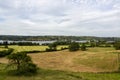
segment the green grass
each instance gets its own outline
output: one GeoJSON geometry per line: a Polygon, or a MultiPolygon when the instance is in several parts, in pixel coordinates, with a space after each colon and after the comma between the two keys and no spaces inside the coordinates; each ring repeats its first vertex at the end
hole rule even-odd
{"type": "Polygon", "coordinates": [[[9,48],[11,48],[15,49],[15,52],[28,51],[38,50],[41,51],[45,51],[46,48],[48,48],[48,46],[19,46],[15,45],[17,46],[13,45],[15,46],[9,46],[9,48]]]}
{"type": "MultiPolygon", "coordinates": [[[[48,49],[48,46],[22,46],[12,45],[14,46],[9,46],[9,48],[12,48],[16,50],[14,52],[29,51],[35,51],[33,50],[40,51],[45,51],[47,47],[48,49]]],[[[59,50],[61,50],[62,46],[63,48],[65,47],[69,47],[66,45],[63,45],[59,46],[56,48],[59,50]]],[[[3,50],[3,48],[0,48],[0,50],[3,50]]]]}
{"type": "Polygon", "coordinates": [[[81,77],[76,75],[73,74],[75,73],[62,71],[55,70],[51,70],[39,69],[38,74],[37,75],[29,76],[16,76],[8,74],[8,70],[11,70],[8,68],[9,69],[5,69],[3,68],[7,66],[4,64],[0,64],[0,68],[2,68],[0,71],[0,80],[85,80],[81,78],[83,77],[81,77]]]}
{"type": "Polygon", "coordinates": [[[7,49],[1,46],[0,47],[0,51],[7,50],[7,49]]]}
{"type": "MultiPolygon", "coordinates": [[[[39,69],[38,73],[37,75],[29,76],[15,76],[7,74],[7,70],[4,70],[0,69],[0,80],[120,80],[120,73],[89,73],[85,72],[87,73],[83,72],[82,73],[78,72],[70,72],[66,71],[52,70],[39,69]]],[[[6,65],[4,64],[0,64],[0,68],[4,68],[6,65]]]]}
{"type": "MultiPolygon", "coordinates": [[[[115,72],[109,73],[96,73],[80,72],[73,72],[67,71],[51,70],[41,69],[39,70],[37,75],[31,76],[14,76],[7,74],[7,71],[10,69],[5,69],[6,65],[7,64],[0,64],[0,80],[120,80],[120,73],[113,73],[115,72]]],[[[89,48],[88,51],[82,51],[84,52],[80,51],[79,51],[75,53],[74,51],[74,54],[78,54],[78,56],[73,59],[73,62],[77,65],[81,64],[89,67],[96,68],[99,70],[100,69],[105,71],[106,70],[110,71],[109,70],[113,71],[117,70],[118,67],[117,54],[113,53],[113,52],[117,51],[113,48],[105,48],[98,47],[94,48],[89,48]]],[[[19,51],[25,51],[40,50],[44,50],[48,47],[46,46],[9,46],[10,48],[14,48],[16,52],[19,51]]],[[[68,47],[66,46],[58,46],[57,49],[61,49],[61,47],[68,47]]],[[[0,48],[2,50],[6,48],[0,48]]],[[[55,56],[59,57],[58,55],[55,56]]],[[[39,55],[44,55],[42,54],[41,54],[39,55]]],[[[62,59],[61,57],[60,60],[62,59]]],[[[50,54],[49,52],[48,54],[50,54]]],[[[65,56],[64,54],[63,56],[65,56]]],[[[45,56],[46,58],[46,55],[45,56]]]]}
{"type": "Polygon", "coordinates": [[[81,77],[86,79],[87,80],[120,80],[120,73],[80,73],[76,75],[80,75],[81,77]]]}
{"type": "Polygon", "coordinates": [[[97,47],[93,48],[89,48],[88,51],[91,52],[103,52],[112,51],[116,50],[112,47],[97,47]]]}
{"type": "Polygon", "coordinates": [[[96,48],[89,48],[88,51],[84,52],[84,54],[77,56],[79,57],[74,58],[74,63],[78,64],[82,64],[87,66],[99,69],[107,71],[114,71],[118,69],[118,58],[117,54],[112,53],[113,50],[114,52],[114,48],[102,48],[98,47],[96,48]]]}

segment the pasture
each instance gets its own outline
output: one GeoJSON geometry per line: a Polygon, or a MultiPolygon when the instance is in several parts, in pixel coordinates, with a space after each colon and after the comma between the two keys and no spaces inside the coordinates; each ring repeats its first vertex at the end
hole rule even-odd
{"type": "MultiPolygon", "coordinates": [[[[29,51],[36,51],[34,50],[39,51],[45,51],[47,47],[48,49],[48,46],[22,46],[12,45],[14,46],[9,46],[9,48],[13,48],[15,51],[14,52],[29,51]]],[[[65,47],[69,47],[66,45],[60,45],[62,46],[57,46],[57,50],[59,50],[63,47],[64,48],[65,47]]],[[[1,50],[2,50],[2,49],[1,48],[1,50]]]]}
{"type": "Polygon", "coordinates": [[[118,57],[116,53],[115,55],[115,51],[117,53],[113,48],[89,48],[88,51],[79,51],[81,50],[74,52],[69,52],[68,50],[53,52],[46,53],[48,52],[46,52],[42,54],[29,54],[32,58],[34,63],[36,63],[39,67],[47,69],[60,70],[66,71],[81,72],[110,72],[117,71],[118,67],[118,57]]]}
{"type": "MultiPolygon", "coordinates": [[[[115,71],[117,71],[119,66],[118,63],[119,63],[118,58],[118,54],[116,53],[120,52],[119,50],[115,50],[114,48],[110,47],[107,48],[103,47],[97,47],[93,48],[88,48],[88,50],[86,51],[81,51],[81,50],[74,52],[70,52],[67,50],[51,52],[38,53],[28,54],[32,59],[35,64],[37,64],[37,66],[41,69],[38,71],[38,75],[29,77],[21,76],[22,77],[15,76],[11,76],[7,74],[6,73],[7,70],[4,70],[4,68],[8,62],[9,61],[5,58],[0,58],[0,75],[0,80],[37,80],[120,80],[120,73],[115,73],[115,71]]],[[[48,47],[46,46],[9,46],[10,48],[14,48],[15,50],[15,52],[23,51],[40,50],[44,50],[48,47]]],[[[68,47],[66,46],[58,46],[57,49],[59,49],[62,47],[68,47]]]]}

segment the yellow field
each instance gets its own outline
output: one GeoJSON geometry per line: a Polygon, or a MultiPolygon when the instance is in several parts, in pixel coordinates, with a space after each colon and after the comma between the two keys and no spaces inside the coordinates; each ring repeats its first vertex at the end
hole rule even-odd
{"type": "Polygon", "coordinates": [[[0,51],[7,50],[7,49],[2,46],[0,46],[0,51]]]}
{"type": "MultiPolygon", "coordinates": [[[[29,51],[35,51],[33,50],[41,51],[45,51],[47,47],[48,49],[48,46],[22,46],[12,45],[14,46],[9,46],[9,48],[13,48],[15,51],[14,52],[29,51]]],[[[60,45],[62,46],[57,46],[57,50],[59,50],[63,47],[64,48],[65,47],[69,47],[66,45],[60,45]]],[[[0,51],[5,50],[7,50],[3,47],[0,47],[0,51]]]]}
{"type": "MultiPolygon", "coordinates": [[[[115,48],[88,48],[88,50],[86,51],[79,51],[81,50],[74,52],[70,52],[67,50],[53,52],[37,53],[31,54],[27,54],[30,55],[32,58],[33,62],[39,66],[41,68],[47,69],[60,70],[66,71],[83,72],[109,72],[116,71],[118,68],[118,56],[117,52],[120,52],[119,50],[117,51],[113,49],[115,48]]],[[[24,51],[25,49],[25,51],[29,50],[27,51],[34,50],[44,50],[48,47],[46,46],[9,46],[10,48],[14,48],[16,52],[17,51],[24,51]]],[[[0,63],[7,63],[7,60],[4,58],[0,58],[0,63]]],[[[58,49],[60,49],[62,47],[68,47],[66,46],[59,46],[58,49]]]]}
{"type": "Polygon", "coordinates": [[[70,52],[66,50],[62,51],[53,52],[38,54],[29,54],[32,58],[35,64],[36,63],[39,67],[43,68],[48,69],[63,70],[65,71],[68,70],[66,71],[82,72],[104,72],[108,71],[106,72],[116,71],[118,68],[118,59],[117,54],[115,54],[116,51],[112,48],[89,48],[89,50],[88,51],[84,51],[70,52]]]}

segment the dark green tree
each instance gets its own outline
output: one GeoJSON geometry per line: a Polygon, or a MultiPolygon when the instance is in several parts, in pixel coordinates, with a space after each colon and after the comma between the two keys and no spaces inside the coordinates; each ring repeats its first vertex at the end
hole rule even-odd
{"type": "Polygon", "coordinates": [[[57,49],[57,43],[55,42],[48,45],[48,46],[51,51],[56,51],[57,49]]]}
{"type": "Polygon", "coordinates": [[[10,54],[7,58],[9,59],[10,63],[10,64],[14,64],[16,66],[16,70],[14,70],[18,72],[17,73],[21,75],[25,74],[29,73],[27,74],[31,73],[32,73],[32,74],[37,72],[37,66],[36,65],[32,63],[31,57],[27,55],[28,54],[21,52],[17,52],[19,53],[10,54]]]}
{"type": "Polygon", "coordinates": [[[86,51],[86,45],[84,44],[82,44],[80,48],[81,48],[82,51],[86,51]]]}
{"type": "Polygon", "coordinates": [[[3,43],[6,49],[7,47],[8,49],[8,41],[7,41],[3,42],[3,43]]]}
{"type": "Polygon", "coordinates": [[[114,47],[116,50],[120,50],[120,42],[116,42],[114,45],[114,47]]]}
{"type": "Polygon", "coordinates": [[[80,46],[79,43],[73,42],[71,43],[70,43],[69,47],[69,51],[75,51],[79,50],[80,46]]]}

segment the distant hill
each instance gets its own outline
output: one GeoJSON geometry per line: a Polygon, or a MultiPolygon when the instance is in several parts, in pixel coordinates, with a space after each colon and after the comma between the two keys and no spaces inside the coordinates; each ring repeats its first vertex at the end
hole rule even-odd
{"type": "Polygon", "coordinates": [[[17,41],[22,40],[35,41],[46,41],[44,40],[48,41],[49,39],[49,41],[54,40],[100,40],[113,41],[119,40],[120,42],[120,37],[102,37],[88,36],[24,36],[10,35],[0,35],[0,40],[11,40],[15,41],[13,40],[17,41]]]}

